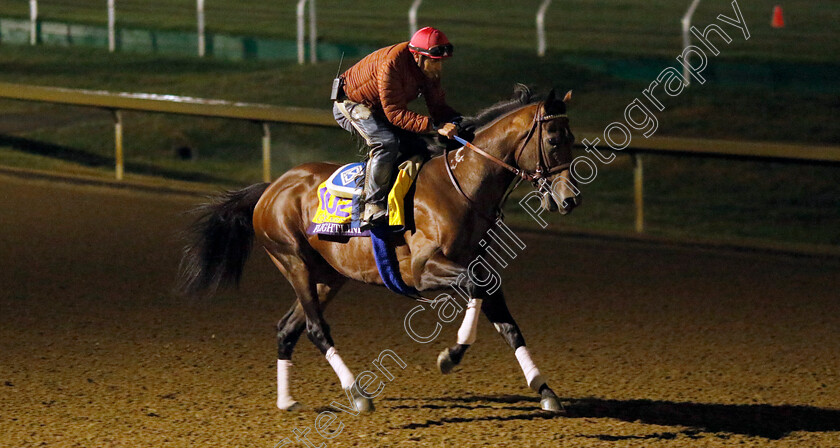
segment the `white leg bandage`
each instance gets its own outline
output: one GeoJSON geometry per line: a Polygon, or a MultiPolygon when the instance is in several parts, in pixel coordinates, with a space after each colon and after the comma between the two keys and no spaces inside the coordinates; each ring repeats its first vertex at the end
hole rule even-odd
{"type": "Polygon", "coordinates": [[[457,333],[457,344],[470,345],[476,342],[478,319],[482,303],[482,299],[471,299],[468,304],[465,313],[464,319],[457,333]]]}
{"type": "Polygon", "coordinates": [[[527,382],[529,386],[536,391],[545,383],[541,376],[540,372],[534,363],[526,347],[522,346],[515,350],[515,355],[525,376],[527,382]]]}
{"type": "Polygon", "coordinates": [[[297,402],[290,396],[290,372],[292,365],[291,360],[283,360],[277,359],[277,407],[284,410],[287,409],[297,402]]]}
{"type": "Polygon", "coordinates": [[[350,370],[346,365],[334,347],[330,347],[325,356],[327,360],[334,370],[340,380],[342,388],[346,389],[352,386],[354,382],[354,376],[350,370]]]}

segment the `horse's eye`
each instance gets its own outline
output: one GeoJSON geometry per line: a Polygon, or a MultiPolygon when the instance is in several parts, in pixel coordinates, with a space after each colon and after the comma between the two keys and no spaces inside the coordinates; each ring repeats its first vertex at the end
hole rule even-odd
{"type": "Polygon", "coordinates": [[[548,144],[552,146],[556,146],[557,144],[557,139],[556,137],[552,137],[548,139],[548,144]]]}

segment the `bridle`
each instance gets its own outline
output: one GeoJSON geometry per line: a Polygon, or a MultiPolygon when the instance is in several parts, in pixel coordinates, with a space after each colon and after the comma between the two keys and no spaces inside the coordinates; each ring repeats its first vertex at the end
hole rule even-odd
{"type": "MultiPolygon", "coordinates": [[[[458,136],[452,138],[466,147],[509,171],[519,178],[515,185],[519,184],[523,180],[531,182],[539,191],[548,190],[548,178],[555,174],[567,169],[571,166],[570,162],[564,163],[549,167],[547,162],[549,158],[543,143],[543,128],[542,124],[560,118],[566,118],[567,114],[542,115],[543,103],[537,103],[537,106],[531,126],[522,143],[514,153],[514,161],[518,165],[526,147],[535,134],[537,135],[537,150],[538,160],[536,169],[531,172],[509,164],[458,136]]],[[[476,204],[463,190],[454,175],[452,168],[449,163],[449,148],[444,150],[444,159],[447,172],[452,183],[458,192],[471,204],[476,204]]],[[[513,189],[509,189],[503,198],[503,202],[513,189]]],[[[495,213],[500,214],[501,203],[495,213]]]]}

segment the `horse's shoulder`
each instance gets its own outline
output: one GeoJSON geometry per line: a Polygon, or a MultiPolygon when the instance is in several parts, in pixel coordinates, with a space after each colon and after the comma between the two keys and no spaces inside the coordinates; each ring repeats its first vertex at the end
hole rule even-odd
{"type": "Polygon", "coordinates": [[[423,177],[436,176],[435,172],[438,166],[443,163],[444,156],[442,154],[436,155],[426,161],[425,161],[418,174],[417,180],[423,177]]]}

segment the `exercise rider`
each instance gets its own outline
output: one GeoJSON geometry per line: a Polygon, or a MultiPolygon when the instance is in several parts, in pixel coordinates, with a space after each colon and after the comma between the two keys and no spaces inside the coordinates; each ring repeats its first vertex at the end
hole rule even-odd
{"type": "Polygon", "coordinates": [[[416,32],[409,42],[400,43],[375,51],[350,68],[337,79],[333,89],[334,117],[341,127],[350,132],[358,132],[370,149],[364,192],[365,209],[361,218],[363,227],[384,225],[388,222],[387,199],[395,164],[401,148],[407,146],[407,140],[418,139],[417,134],[435,131],[449,138],[457,134],[457,125],[462,117],[446,103],[440,80],[443,59],[452,56],[453,46],[442,32],[432,27],[425,27],[416,32]],[[424,96],[430,118],[407,109],[408,103],[420,96],[424,96]]]}

